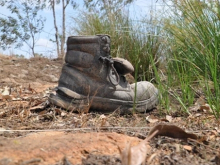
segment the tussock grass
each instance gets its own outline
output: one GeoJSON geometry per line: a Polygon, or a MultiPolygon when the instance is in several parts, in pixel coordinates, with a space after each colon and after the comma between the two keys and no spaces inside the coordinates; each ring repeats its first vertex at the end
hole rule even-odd
{"type": "Polygon", "coordinates": [[[182,1],[173,1],[173,7],[172,14],[170,18],[166,19],[165,24],[165,29],[168,33],[170,37],[169,44],[173,46],[171,48],[172,55],[170,58],[169,69],[173,70],[176,76],[169,76],[174,83],[177,78],[179,81],[179,86],[182,92],[180,96],[182,101],[185,105],[189,105],[193,103],[195,92],[193,86],[194,82],[198,82],[196,85],[202,88],[202,92],[206,97],[208,102],[213,109],[213,114],[217,117],[219,117],[220,107],[219,103],[220,95],[219,87],[220,73],[220,57],[219,53],[220,47],[220,37],[219,33],[220,17],[220,10],[218,9],[219,3],[218,1],[201,2],[199,1],[190,1],[186,0],[182,1]],[[209,82],[213,82],[211,87],[209,82]]]}

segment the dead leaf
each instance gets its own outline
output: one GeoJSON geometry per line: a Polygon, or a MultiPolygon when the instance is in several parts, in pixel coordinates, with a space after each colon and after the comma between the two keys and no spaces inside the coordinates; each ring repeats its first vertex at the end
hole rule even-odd
{"type": "Polygon", "coordinates": [[[200,96],[196,102],[195,102],[194,106],[190,107],[189,110],[192,111],[196,111],[201,110],[201,106],[205,105],[206,104],[205,97],[206,96],[201,96],[201,98],[200,96]]]}
{"type": "Polygon", "coordinates": [[[103,127],[107,125],[107,117],[103,114],[99,117],[99,121],[100,119],[101,121],[100,127],[103,127]]]}
{"type": "Polygon", "coordinates": [[[196,102],[195,101],[195,105],[199,105],[200,106],[205,104],[206,103],[205,98],[205,96],[200,96],[196,102]]]}
{"type": "Polygon", "coordinates": [[[63,117],[67,115],[67,113],[62,111],[61,113],[61,117],[63,117]]]}
{"type": "Polygon", "coordinates": [[[166,115],[166,119],[170,122],[173,120],[172,116],[168,115],[166,115]]]}
{"type": "Polygon", "coordinates": [[[3,96],[10,95],[10,89],[7,85],[5,88],[4,86],[4,90],[2,94],[1,95],[3,96]]]}
{"type": "Polygon", "coordinates": [[[139,165],[145,162],[146,160],[146,156],[150,149],[151,149],[150,145],[147,144],[149,140],[155,136],[158,131],[156,130],[144,140],[139,143],[138,145],[131,147],[131,142],[127,144],[124,150],[122,152],[119,147],[119,150],[121,155],[121,159],[122,165],[139,165]]]}
{"type": "Polygon", "coordinates": [[[163,118],[159,121],[170,122],[173,120],[172,116],[166,115],[166,118],[163,118]]]}
{"type": "Polygon", "coordinates": [[[149,135],[153,134],[157,129],[158,131],[155,136],[166,136],[168,137],[181,139],[186,140],[189,138],[194,139],[198,139],[197,135],[191,133],[187,133],[182,129],[177,126],[168,124],[159,124],[157,125],[150,130],[149,135]]]}
{"type": "Polygon", "coordinates": [[[201,113],[197,113],[193,116],[198,117],[202,116],[202,114],[201,113]]]}
{"type": "Polygon", "coordinates": [[[208,143],[207,140],[207,136],[203,136],[199,138],[198,137],[197,142],[202,143],[208,143]]]}
{"type": "Polygon", "coordinates": [[[187,145],[185,145],[182,147],[188,151],[192,151],[192,147],[187,145]]]}
{"type": "Polygon", "coordinates": [[[211,140],[215,139],[216,136],[215,135],[211,135],[210,137],[209,135],[209,140],[211,140]]]}
{"type": "Polygon", "coordinates": [[[213,111],[210,106],[209,104],[205,104],[200,106],[200,110],[204,110],[202,111],[206,110],[210,112],[214,112],[213,111]]]}
{"type": "Polygon", "coordinates": [[[151,123],[155,123],[159,121],[158,119],[154,119],[149,116],[147,116],[146,119],[147,122],[151,123]]]}

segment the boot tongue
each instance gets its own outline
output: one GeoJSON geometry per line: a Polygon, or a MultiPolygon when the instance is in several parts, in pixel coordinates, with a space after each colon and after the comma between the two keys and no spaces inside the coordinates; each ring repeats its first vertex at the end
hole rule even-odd
{"type": "Polygon", "coordinates": [[[114,67],[114,61],[110,58],[112,57],[104,57],[100,56],[99,58],[102,62],[107,64],[108,68],[108,77],[111,83],[116,86],[117,85],[118,85],[120,80],[119,77],[119,76],[115,68],[114,67]]]}

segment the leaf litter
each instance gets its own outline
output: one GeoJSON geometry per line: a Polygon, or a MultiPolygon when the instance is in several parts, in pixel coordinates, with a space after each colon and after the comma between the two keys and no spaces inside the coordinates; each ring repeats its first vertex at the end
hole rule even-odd
{"type": "Polygon", "coordinates": [[[4,157],[0,157],[0,164],[30,164],[49,164],[83,164],[136,164],[140,163],[153,164],[219,164],[220,133],[219,122],[212,114],[212,107],[205,102],[205,97],[201,96],[189,110],[192,114],[189,116],[184,116],[175,112],[168,115],[159,114],[160,109],[158,109],[146,114],[121,115],[116,111],[110,114],[103,114],[85,111],[77,113],[73,113],[54,106],[48,103],[48,95],[53,92],[58,82],[52,82],[47,75],[54,75],[58,79],[62,64],[62,61],[38,59],[10,59],[8,56],[0,59],[2,64],[6,61],[18,69],[28,70],[27,75],[22,75],[23,79],[19,78],[19,73],[14,73],[5,65],[1,65],[3,72],[0,76],[0,143],[1,147],[0,152],[4,157]],[[39,137],[43,133],[55,132],[58,131],[63,132],[61,144],[56,152],[61,158],[51,157],[49,148],[53,147],[54,138],[60,137],[57,135],[50,139],[48,134],[47,142],[40,148],[41,156],[37,155],[31,155],[31,147],[37,145],[33,133],[38,133],[39,137]],[[20,146],[6,155],[4,148],[9,149],[15,147],[14,144],[20,144],[23,138],[29,138],[22,146],[20,146]],[[22,150],[22,147],[26,147],[25,150],[30,151],[29,154],[25,151],[23,154],[26,158],[16,151],[22,150]],[[78,149],[71,145],[81,141],[87,146],[78,145],[78,149]],[[62,146],[66,146],[66,150],[58,151],[62,146]],[[102,133],[108,135],[103,140],[101,137],[102,133]],[[50,142],[49,140],[53,141],[53,143],[46,147],[50,142]],[[90,140],[84,140],[88,135],[90,140]],[[81,140],[76,141],[79,135],[81,140]],[[121,157],[119,152],[118,146],[121,151],[121,157]],[[124,163],[124,158],[129,163],[124,163]],[[92,133],[98,133],[94,137],[92,133]],[[20,158],[15,157],[16,153],[20,158]],[[12,141],[13,146],[9,146],[12,141]],[[79,161],[74,163],[74,159],[79,161]],[[98,139],[98,143],[94,141],[98,139]]]}

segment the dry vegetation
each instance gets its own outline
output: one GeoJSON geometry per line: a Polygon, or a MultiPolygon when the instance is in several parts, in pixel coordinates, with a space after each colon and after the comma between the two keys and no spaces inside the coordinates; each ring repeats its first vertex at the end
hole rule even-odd
{"type": "Polygon", "coordinates": [[[93,112],[82,114],[72,113],[48,104],[47,98],[50,92],[54,92],[63,62],[44,58],[39,58],[23,59],[0,55],[0,91],[1,89],[0,101],[0,164],[105,164],[122,164],[119,150],[123,151],[125,158],[131,165],[135,164],[137,158],[146,161],[147,164],[220,164],[219,150],[220,148],[220,132],[219,123],[211,113],[210,108],[203,97],[197,100],[194,106],[189,109],[190,115],[184,116],[176,111],[172,115],[163,114],[159,106],[151,112],[144,114],[137,114],[122,116],[116,111],[110,114],[104,114],[93,112]],[[151,140],[141,141],[156,130],[160,131],[151,140]],[[134,157],[133,153],[142,152],[134,157]],[[144,152],[139,148],[145,148],[144,152]]]}

